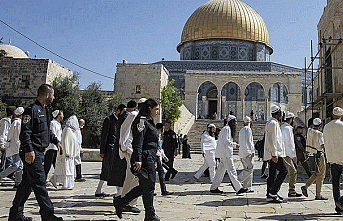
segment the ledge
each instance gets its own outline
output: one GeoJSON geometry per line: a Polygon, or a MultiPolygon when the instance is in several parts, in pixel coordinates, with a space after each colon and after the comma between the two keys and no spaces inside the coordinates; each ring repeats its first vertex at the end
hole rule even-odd
{"type": "Polygon", "coordinates": [[[100,150],[98,149],[87,149],[83,148],[82,161],[89,162],[100,162],[102,161],[102,157],[101,159],[99,155],[100,154],[100,150]]]}

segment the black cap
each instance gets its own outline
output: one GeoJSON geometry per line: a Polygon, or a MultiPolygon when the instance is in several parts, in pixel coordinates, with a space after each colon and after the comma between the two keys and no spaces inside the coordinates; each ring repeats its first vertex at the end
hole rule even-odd
{"type": "Polygon", "coordinates": [[[127,103],[127,108],[134,108],[138,105],[137,104],[135,101],[131,100],[127,103]]]}

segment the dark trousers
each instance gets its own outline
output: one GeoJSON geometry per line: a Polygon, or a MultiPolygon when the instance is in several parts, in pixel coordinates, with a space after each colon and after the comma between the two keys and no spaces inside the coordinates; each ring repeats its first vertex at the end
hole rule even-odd
{"type": "Polygon", "coordinates": [[[24,164],[22,180],[20,184],[17,188],[16,194],[14,199],[13,204],[10,210],[9,218],[12,219],[18,218],[23,216],[24,205],[33,190],[36,198],[38,202],[40,208],[39,212],[43,221],[47,220],[54,215],[54,208],[46,189],[46,178],[44,169],[43,165],[44,159],[44,153],[39,151],[35,151],[35,159],[32,164],[28,164],[25,160],[25,154],[22,152],[20,152],[20,156],[24,164]]]}
{"type": "Polygon", "coordinates": [[[148,173],[143,175],[139,173],[137,176],[138,176],[139,180],[139,185],[134,188],[122,198],[120,199],[116,199],[116,201],[119,200],[119,205],[123,206],[127,205],[134,199],[142,195],[144,207],[145,209],[145,217],[154,216],[155,212],[153,204],[153,200],[155,188],[156,176],[155,164],[156,160],[157,157],[150,154],[149,153],[146,157],[143,150],[143,155],[144,157],[142,161],[142,168],[148,173]]]}
{"type": "Polygon", "coordinates": [[[81,168],[81,164],[77,165],[75,165],[76,173],[76,178],[74,179],[81,179],[82,177],[81,168]]]}
{"type": "Polygon", "coordinates": [[[304,169],[309,177],[312,175],[310,171],[308,163],[304,160],[306,160],[304,152],[300,151],[295,152],[298,154],[296,154],[297,156],[297,162],[299,165],[299,161],[301,163],[304,169]]]}
{"type": "Polygon", "coordinates": [[[55,169],[56,162],[57,152],[59,151],[51,149],[47,151],[46,152],[44,158],[44,169],[46,177],[47,177],[51,167],[52,164],[55,169]]]}
{"type": "Polygon", "coordinates": [[[173,168],[174,160],[174,155],[167,155],[167,157],[169,160],[170,161],[164,163],[169,167],[169,168],[166,173],[165,176],[165,180],[167,180],[168,181],[171,175],[172,174],[178,172],[173,168]]]}
{"type": "Polygon", "coordinates": [[[167,191],[166,189],[166,186],[164,178],[164,170],[162,164],[162,163],[159,158],[158,158],[156,162],[157,162],[157,172],[159,176],[159,180],[162,194],[163,193],[167,191]]]}
{"type": "Polygon", "coordinates": [[[335,202],[337,202],[340,197],[340,180],[343,170],[343,166],[338,164],[334,164],[336,163],[332,164],[331,165],[331,171],[332,181],[333,197],[335,202]]]}
{"type": "Polygon", "coordinates": [[[284,163],[284,159],[282,157],[278,157],[278,161],[279,162],[275,163],[271,160],[269,160],[269,176],[267,180],[267,194],[269,193],[273,195],[276,195],[280,189],[281,186],[283,182],[286,177],[288,172],[286,167],[284,163]],[[278,170],[278,175],[277,173],[278,170]]]}

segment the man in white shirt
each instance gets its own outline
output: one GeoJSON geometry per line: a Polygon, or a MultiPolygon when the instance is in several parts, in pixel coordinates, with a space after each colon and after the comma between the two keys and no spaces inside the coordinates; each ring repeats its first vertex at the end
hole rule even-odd
{"type": "Polygon", "coordinates": [[[233,148],[240,146],[234,141],[234,137],[236,133],[237,121],[236,117],[230,114],[227,119],[227,125],[225,125],[219,133],[217,149],[216,150],[216,154],[220,159],[220,163],[217,169],[214,179],[210,188],[210,193],[222,193],[224,192],[218,189],[224,177],[226,170],[235,190],[237,195],[248,191],[248,188],[244,188],[241,183],[238,179],[236,169],[233,162],[233,148]]]}
{"type": "Polygon", "coordinates": [[[22,179],[22,174],[23,164],[20,158],[19,154],[20,142],[19,138],[21,127],[21,120],[24,109],[23,107],[18,107],[14,112],[14,116],[15,118],[9,130],[7,137],[7,142],[5,146],[6,150],[6,157],[12,157],[12,165],[7,168],[0,173],[0,179],[2,179],[7,176],[15,172],[15,184],[14,188],[16,188],[20,183],[22,179]]]}
{"type": "Polygon", "coordinates": [[[1,159],[0,172],[6,168],[11,165],[12,161],[11,162],[11,158],[7,158],[7,161],[6,158],[6,154],[5,150],[6,150],[5,146],[7,142],[7,137],[9,130],[11,126],[11,120],[13,115],[16,108],[17,107],[11,106],[9,106],[6,110],[7,116],[1,119],[0,122],[0,143],[1,159]]]}
{"type": "Polygon", "coordinates": [[[300,197],[303,195],[295,191],[295,187],[297,176],[297,171],[296,167],[297,163],[296,151],[295,146],[293,130],[294,114],[288,111],[285,115],[285,122],[281,127],[282,134],[286,157],[284,158],[286,167],[288,171],[289,175],[289,188],[288,197],[300,197]]]}
{"type": "Polygon", "coordinates": [[[244,127],[240,130],[239,135],[239,152],[238,154],[240,158],[243,165],[243,169],[241,173],[239,174],[238,179],[242,183],[244,187],[249,189],[249,192],[253,192],[253,190],[251,190],[253,177],[253,170],[254,164],[253,159],[255,155],[255,147],[254,147],[252,131],[250,127],[252,121],[250,117],[246,116],[244,119],[244,127]]]}
{"type": "Polygon", "coordinates": [[[328,200],[328,198],[324,196],[321,195],[321,190],[323,182],[325,177],[326,171],[326,162],[324,152],[324,142],[323,133],[319,131],[320,125],[321,127],[322,122],[320,118],[315,118],[313,121],[313,129],[309,127],[307,134],[306,146],[306,150],[309,154],[314,156],[317,166],[317,171],[313,173],[306,183],[306,185],[301,187],[302,192],[304,196],[308,197],[308,194],[307,190],[309,186],[316,182],[316,193],[315,200],[328,200]]]}
{"type": "Polygon", "coordinates": [[[201,139],[201,143],[202,155],[204,158],[204,163],[199,169],[194,176],[195,180],[199,180],[202,175],[207,168],[209,168],[210,176],[210,180],[212,183],[215,175],[215,166],[216,168],[215,159],[215,152],[217,144],[215,137],[216,126],[213,124],[209,124],[206,131],[202,134],[201,139]]]}
{"type": "Polygon", "coordinates": [[[324,137],[326,153],[327,160],[331,165],[332,186],[333,192],[333,197],[336,204],[336,212],[340,213],[343,212],[343,206],[342,202],[340,198],[340,183],[341,177],[343,170],[343,124],[342,120],[343,114],[343,109],[339,107],[335,107],[333,110],[333,120],[324,127],[323,135],[324,137]]]}
{"type": "Polygon", "coordinates": [[[264,160],[269,162],[269,176],[267,180],[267,200],[271,198],[271,202],[276,203],[283,203],[283,197],[279,196],[278,192],[284,180],[287,175],[287,169],[284,164],[285,150],[283,143],[282,133],[280,127],[279,121],[281,120],[282,114],[280,107],[276,105],[272,105],[271,112],[272,118],[266,123],[265,130],[264,160]],[[279,173],[276,176],[276,171],[279,173]]]}
{"type": "MultiPolygon", "coordinates": [[[[51,142],[46,150],[44,158],[44,167],[46,178],[47,178],[52,164],[55,169],[56,164],[56,160],[58,151],[58,149],[56,145],[52,143],[51,142]]],[[[64,114],[63,116],[63,111],[59,110],[56,110],[52,112],[52,114],[54,119],[50,122],[50,128],[52,132],[56,136],[58,140],[62,140],[62,127],[60,122],[63,120],[64,114]]]]}

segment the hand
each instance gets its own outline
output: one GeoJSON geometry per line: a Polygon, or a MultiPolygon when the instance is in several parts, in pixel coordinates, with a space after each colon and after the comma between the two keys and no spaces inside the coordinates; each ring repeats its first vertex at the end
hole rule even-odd
{"type": "Polygon", "coordinates": [[[104,154],[99,154],[100,158],[104,158],[104,154]]]}
{"type": "Polygon", "coordinates": [[[294,157],[293,160],[294,164],[297,165],[297,157],[294,157]]]}
{"type": "Polygon", "coordinates": [[[166,157],[165,157],[162,159],[166,162],[168,162],[170,160],[166,157]]]}
{"type": "Polygon", "coordinates": [[[34,162],[35,156],[35,152],[34,151],[30,151],[32,152],[25,153],[25,160],[28,164],[32,164],[34,162]]]}
{"type": "Polygon", "coordinates": [[[62,143],[58,143],[57,145],[60,155],[64,154],[63,153],[63,148],[61,144],[62,143]]]}
{"type": "Polygon", "coordinates": [[[272,156],[272,161],[275,163],[279,162],[278,161],[278,157],[276,156],[272,156]]]}
{"type": "Polygon", "coordinates": [[[139,171],[141,169],[142,163],[143,162],[136,162],[134,163],[135,167],[134,170],[137,171],[139,171]]]}
{"type": "Polygon", "coordinates": [[[205,157],[206,155],[206,153],[202,153],[202,156],[205,157]]]}
{"type": "Polygon", "coordinates": [[[4,145],[1,145],[0,147],[0,151],[5,151],[6,147],[5,149],[4,145]]]}

